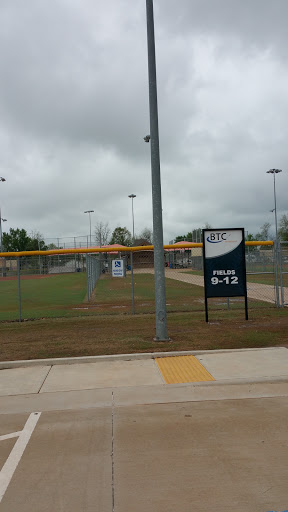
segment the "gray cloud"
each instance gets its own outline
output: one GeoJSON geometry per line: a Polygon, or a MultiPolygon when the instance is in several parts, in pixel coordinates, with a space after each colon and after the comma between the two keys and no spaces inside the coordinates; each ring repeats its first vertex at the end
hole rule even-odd
{"type": "MultiPolygon", "coordinates": [[[[93,222],[102,221],[131,228],[131,203],[127,195],[135,192],[135,231],[152,226],[151,195],[150,146],[143,142],[143,136],[149,133],[149,121],[145,1],[114,0],[104,3],[97,0],[53,0],[47,2],[37,0],[2,2],[0,9],[0,165],[7,182],[1,184],[0,203],[9,227],[24,227],[28,230],[39,230],[47,237],[86,235],[88,231],[88,220],[83,210],[94,209],[93,222]]],[[[181,0],[180,4],[167,0],[155,0],[155,18],[164,231],[165,241],[207,222],[218,226],[241,226],[255,233],[264,222],[272,219],[269,211],[273,206],[272,180],[264,172],[271,167],[281,167],[284,172],[277,177],[279,216],[287,210],[287,88],[288,84],[287,59],[286,0],[242,2],[218,0],[181,0]]]]}
{"type": "Polygon", "coordinates": [[[158,0],[157,5],[157,14],[164,30],[174,37],[181,35],[184,39],[187,35],[204,35],[215,38],[219,38],[222,42],[221,47],[224,52],[229,50],[232,42],[240,44],[241,50],[248,49],[258,51],[264,51],[268,49],[275,51],[275,57],[282,57],[287,59],[287,37],[286,20],[288,9],[287,2],[283,0],[276,0],[272,2],[264,0],[244,0],[240,2],[236,0],[192,0],[182,0],[180,5],[172,0],[158,0]]]}

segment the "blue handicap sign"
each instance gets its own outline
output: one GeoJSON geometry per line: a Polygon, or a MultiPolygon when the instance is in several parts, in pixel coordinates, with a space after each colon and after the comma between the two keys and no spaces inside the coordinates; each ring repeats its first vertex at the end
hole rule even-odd
{"type": "Polygon", "coordinates": [[[121,261],[115,261],[115,267],[121,267],[121,261]]]}

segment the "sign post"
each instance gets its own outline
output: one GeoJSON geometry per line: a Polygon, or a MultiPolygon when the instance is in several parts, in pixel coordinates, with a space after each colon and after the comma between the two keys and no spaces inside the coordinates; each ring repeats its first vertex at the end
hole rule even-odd
{"type": "Polygon", "coordinates": [[[246,280],[245,245],[244,228],[239,228],[233,229],[232,228],[215,230],[207,229],[203,229],[203,247],[204,269],[205,302],[206,322],[208,322],[208,303],[207,299],[213,297],[229,297],[244,296],[245,300],[245,317],[248,321],[247,289],[246,280]]]}

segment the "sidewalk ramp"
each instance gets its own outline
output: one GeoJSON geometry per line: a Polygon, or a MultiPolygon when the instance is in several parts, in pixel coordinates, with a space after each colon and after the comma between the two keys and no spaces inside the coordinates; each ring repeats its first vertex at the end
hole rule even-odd
{"type": "Polygon", "coordinates": [[[192,382],[211,381],[215,380],[213,377],[197,359],[197,358],[191,355],[186,356],[166,357],[158,358],[154,358],[164,379],[167,384],[186,383],[192,382]]]}

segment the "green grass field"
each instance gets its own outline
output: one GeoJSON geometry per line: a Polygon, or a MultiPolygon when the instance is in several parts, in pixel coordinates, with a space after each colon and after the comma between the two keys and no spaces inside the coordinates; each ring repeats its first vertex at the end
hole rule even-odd
{"type": "MultiPolygon", "coordinates": [[[[132,310],[131,276],[127,275],[126,279],[114,279],[106,276],[98,281],[92,299],[92,303],[97,306],[98,312],[106,313],[121,309],[129,314],[132,310]]],[[[168,311],[174,311],[203,309],[204,297],[204,291],[202,287],[196,286],[171,279],[166,278],[166,302],[168,311]]],[[[145,313],[154,312],[155,308],[154,301],[154,276],[151,274],[134,274],[135,307],[137,313],[145,313]]]]}
{"type": "MultiPolygon", "coordinates": [[[[124,279],[115,278],[105,275],[97,283],[90,302],[86,302],[86,275],[82,273],[72,273],[39,278],[21,279],[21,316],[23,320],[58,317],[71,317],[93,315],[99,315],[132,314],[131,276],[129,275],[124,279]]],[[[166,277],[166,303],[168,312],[204,311],[204,287],[201,287],[166,277]]],[[[135,313],[154,313],[155,309],[154,296],[154,276],[150,274],[134,274],[135,294],[135,313]]],[[[18,280],[0,280],[0,321],[19,320],[18,287],[18,280]]],[[[228,309],[227,298],[209,299],[209,309],[228,309]]],[[[244,309],[244,298],[230,298],[229,309],[244,309]]],[[[257,308],[272,307],[269,303],[249,300],[249,307],[257,308]]]]}
{"type": "MultiPolygon", "coordinates": [[[[78,273],[80,274],[66,274],[49,276],[38,279],[21,279],[21,294],[22,318],[29,319],[47,317],[73,316],[72,306],[83,302],[86,295],[86,274],[78,273]]],[[[18,307],[19,309],[18,294],[18,280],[0,280],[0,320],[13,320],[19,318],[18,307]]]]}
{"type": "Polygon", "coordinates": [[[166,279],[166,292],[168,316],[168,332],[173,342],[154,343],[155,329],[154,298],[154,277],[150,274],[135,274],[135,308],[136,314],[132,316],[131,285],[131,276],[124,279],[112,279],[105,275],[97,283],[91,302],[86,302],[86,275],[81,273],[54,276],[40,279],[21,279],[22,303],[22,319],[35,321],[9,322],[9,320],[18,320],[18,281],[0,280],[0,357],[0,361],[54,357],[63,357],[155,351],[232,348],[271,346],[287,344],[288,320],[287,309],[275,309],[272,304],[248,300],[249,308],[249,322],[245,321],[243,298],[230,300],[230,310],[225,299],[209,300],[209,324],[205,323],[204,304],[204,288],[171,279],[166,279]]]}
{"type": "MultiPolygon", "coordinates": [[[[132,313],[131,285],[131,279],[128,275],[125,280],[119,279],[111,279],[108,275],[97,283],[91,302],[91,307],[95,306],[95,311],[104,314],[120,312],[125,313],[132,313]]],[[[204,311],[204,288],[170,278],[166,278],[166,298],[167,312],[204,311]]],[[[154,276],[151,274],[134,274],[135,298],[135,313],[153,313],[155,310],[154,297],[154,276]]],[[[228,309],[227,298],[216,298],[209,300],[209,308],[214,309],[228,309]]],[[[229,304],[229,308],[234,309],[244,309],[244,298],[230,298],[229,304]]],[[[269,307],[269,304],[259,301],[251,301],[250,305],[254,307],[269,307]]]]}

